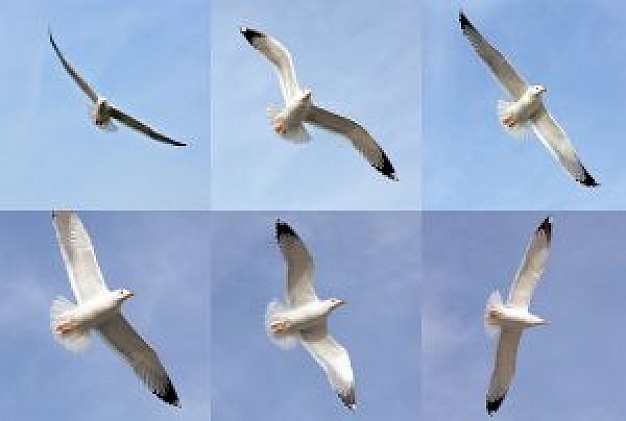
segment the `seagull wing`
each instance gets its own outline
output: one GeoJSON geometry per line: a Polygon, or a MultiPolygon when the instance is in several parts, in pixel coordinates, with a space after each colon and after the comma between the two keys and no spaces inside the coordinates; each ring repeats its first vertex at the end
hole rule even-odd
{"type": "Polygon", "coordinates": [[[137,375],[152,392],[166,403],[176,406],[180,406],[178,397],[173,385],[166,371],[155,352],[136,332],[120,313],[114,316],[103,324],[99,325],[97,329],[105,341],[120,354],[125,361],[130,364],[137,375]]]}
{"type": "Polygon", "coordinates": [[[277,40],[252,28],[241,28],[241,33],[252,46],[258,50],[275,66],[279,79],[284,99],[287,104],[301,91],[297,82],[294,68],[291,56],[288,50],[277,40]]]}
{"type": "Polygon", "coordinates": [[[478,54],[491,70],[503,87],[513,98],[518,99],[526,91],[527,87],[526,83],[500,52],[488,43],[482,35],[477,30],[462,11],[459,14],[459,19],[462,31],[468,39],[478,54]]]}
{"type": "Polygon", "coordinates": [[[300,332],[303,345],[311,355],[324,370],[330,383],[345,406],[351,409],[355,409],[356,403],[353,372],[348,352],[338,343],[334,339],[327,331],[326,320],[317,324],[300,332]]]}
{"type": "Polygon", "coordinates": [[[295,307],[315,301],[318,301],[313,284],[314,265],[313,260],[310,254],[302,241],[291,227],[286,223],[281,221],[277,221],[276,226],[276,238],[287,265],[287,298],[291,306],[295,307]]]}
{"type": "Polygon", "coordinates": [[[517,350],[522,331],[522,329],[508,328],[502,328],[500,333],[494,368],[486,398],[486,411],[490,414],[497,411],[501,405],[505,397],[515,372],[517,350]]]}
{"type": "Polygon", "coordinates": [[[65,69],[83,91],[93,102],[97,102],[98,98],[98,95],[95,91],[81,76],[70,64],[65,58],[58,47],[52,36],[51,32],[49,32],[49,40],[57,56],[65,69]]]}
{"type": "Polygon", "coordinates": [[[383,150],[366,130],[357,123],[347,118],[338,115],[319,107],[312,105],[310,108],[305,121],[314,124],[319,127],[338,133],[348,138],[356,149],[367,159],[371,166],[384,175],[392,179],[396,179],[395,171],[389,159],[383,150]]]}
{"type": "Polygon", "coordinates": [[[127,126],[143,133],[154,140],[176,146],[187,146],[186,144],[172,139],[156,131],[150,127],[131,116],[123,112],[110,104],[109,108],[110,116],[114,118],[127,126]]]}
{"type": "Polygon", "coordinates": [[[507,303],[507,306],[523,308],[527,309],[538,281],[543,273],[548,256],[552,233],[552,217],[547,217],[542,222],[531,237],[522,263],[518,270],[514,281],[511,286],[507,303]]]}
{"type": "Polygon", "coordinates": [[[543,103],[536,114],[532,117],[533,129],[544,145],[552,154],[565,168],[572,177],[582,184],[589,187],[594,187],[599,185],[583,166],[576,153],[566,134],[554,119],[548,112],[543,103]]]}
{"type": "Polygon", "coordinates": [[[78,216],[74,212],[66,211],[54,211],[52,215],[53,222],[62,256],[70,279],[71,286],[78,303],[83,302],[108,290],[99,267],[90,238],[78,216]]]}

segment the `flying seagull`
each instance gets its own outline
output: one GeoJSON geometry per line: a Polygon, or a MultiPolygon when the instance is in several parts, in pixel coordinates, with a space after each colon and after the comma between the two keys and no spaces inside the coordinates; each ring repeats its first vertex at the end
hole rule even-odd
{"type": "Polygon", "coordinates": [[[287,268],[287,285],[286,302],[274,301],[268,305],[265,320],[267,335],[275,344],[284,349],[292,348],[299,341],[324,370],[331,385],[345,406],[352,410],[356,407],[353,371],[348,353],[330,334],[327,327],[327,317],[334,309],[346,303],[342,300],[336,299],[319,300],[315,292],[313,282],[314,266],[312,258],[302,241],[288,224],[278,220],[275,227],[277,241],[285,259],[287,268]]]}
{"type": "Polygon", "coordinates": [[[566,134],[553,117],[548,112],[541,99],[542,94],[548,90],[542,85],[528,85],[501,53],[487,42],[468,19],[461,10],[459,17],[461,29],[479,55],[491,70],[504,89],[513,100],[507,101],[502,100],[498,102],[498,112],[501,124],[509,133],[518,136],[522,136],[530,132],[529,127],[534,131],[544,145],[574,179],[585,186],[594,187],[599,185],[582,164],[566,134]]]}
{"type": "Polygon", "coordinates": [[[494,291],[488,299],[485,312],[485,325],[487,329],[499,329],[500,332],[494,366],[486,399],[486,409],[489,415],[497,411],[500,407],[506,395],[515,372],[516,358],[520,337],[525,328],[547,324],[548,321],[530,313],[528,309],[533,292],[537,283],[543,272],[547,259],[551,240],[552,228],[552,219],[548,216],[539,226],[531,238],[522,263],[511,286],[507,303],[503,304],[499,291],[494,291]]]}
{"type": "Polygon", "coordinates": [[[112,131],[117,129],[112,120],[113,118],[131,128],[141,132],[154,140],[164,143],[176,146],[187,146],[186,144],[172,139],[153,129],[144,123],[125,113],[117,108],[112,104],[98,94],[78,72],[74,69],[61,52],[53,38],[51,32],[49,32],[49,40],[57,56],[68,73],[93,103],[92,116],[93,121],[96,126],[102,129],[112,131]]]}
{"type": "Polygon", "coordinates": [[[298,143],[310,141],[310,136],[302,123],[310,123],[321,128],[335,132],[348,138],[356,149],[361,152],[371,165],[382,174],[392,179],[396,179],[395,171],[388,157],[368,132],[356,122],[317,106],[312,101],[312,92],[308,89],[301,89],[297,82],[292,60],[289,51],[277,40],[265,34],[253,29],[243,27],[239,30],[249,43],[263,54],[275,67],[277,72],[285,102],[285,108],[281,109],[273,106],[268,106],[268,112],[275,132],[287,140],[298,143]]]}
{"type": "Polygon", "coordinates": [[[62,211],[52,213],[53,223],[63,259],[77,303],[72,302],[63,297],[58,297],[51,306],[51,329],[55,338],[65,347],[75,353],[88,348],[91,330],[98,332],[104,341],[114,349],[133,369],[136,374],[152,392],[166,403],[180,407],[178,396],[170,379],[156,353],[137,333],[121,313],[121,304],[135,294],[125,289],[109,290],[104,281],[88,234],[77,215],[72,212],[62,211]]]}

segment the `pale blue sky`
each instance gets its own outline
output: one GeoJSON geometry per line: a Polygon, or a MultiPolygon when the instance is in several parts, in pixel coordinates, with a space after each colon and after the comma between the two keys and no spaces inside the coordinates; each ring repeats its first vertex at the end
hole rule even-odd
{"type": "MultiPolygon", "coordinates": [[[[552,244],[546,268],[533,297],[530,311],[551,321],[550,325],[527,330],[521,338],[516,375],[507,397],[494,419],[514,421],[529,420],[569,420],[576,421],[599,420],[621,420],[626,409],[623,397],[626,363],[623,356],[626,340],[623,323],[624,279],[626,264],[623,257],[626,240],[626,212],[555,212],[554,217],[552,244]]],[[[506,297],[531,235],[546,214],[542,212],[431,212],[423,214],[423,312],[422,321],[423,419],[431,421],[457,421],[488,418],[485,409],[485,394],[491,373],[496,341],[486,335],[483,328],[483,312],[488,295],[497,288],[506,297]]]]}
{"type": "Polygon", "coordinates": [[[414,212],[252,213],[217,212],[213,214],[212,229],[212,414],[214,420],[321,420],[325,419],[396,420],[411,420],[419,413],[420,379],[420,300],[418,284],[420,264],[419,233],[419,214],[414,212]],[[285,351],[274,346],[266,336],[263,321],[267,302],[284,296],[285,270],[283,256],[275,243],[274,225],[277,218],[287,221],[307,245],[316,263],[316,290],[321,298],[338,297],[348,302],[330,316],[329,325],[334,336],[350,353],[356,380],[357,409],[354,414],[344,407],[330,387],[322,370],[302,347],[285,351]]]}
{"type": "Polygon", "coordinates": [[[562,0],[543,2],[484,0],[423,2],[424,50],[423,110],[424,132],[424,209],[623,209],[625,205],[626,172],[622,157],[626,155],[626,144],[623,140],[626,123],[620,116],[625,104],[623,97],[626,75],[622,70],[625,64],[626,4],[616,0],[577,2],[562,0]],[[535,137],[525,141],[510,137],[499,125],[496,114],[496,100],[506,98],[486,66],[478,57],[459,28],[458,14],[460,7],[483,35],[506,56],[529,83],[543,83],[547,88],[545,104],[570,137],[586,167],[602,185],[596,191],[584,188],[570,178],[535,137]]]}
{"type": "Polygon", "coordinates": [[[27,0],[19,2],[5,2],[0,8],[2,33],[0,47],[5,57],[0,68],[1,87],[0,124],[2,131],[0,146],[0,207],[4,209],[48,209],[52,207],[104,209],[206,209],[209,205],[209,42],[208,1],[190,0],[185,5],[164,3],[111,1],[83,5],[64,0],[52,3],[39,0],[27,0]],[[156,143],[123,126],[115,133],[101,132],[90,122],[88,100],[62,68],[48,41],[47,26],[52,29],[57,43],[66,56],[99,92],[118,106],[174,138],[189,142],[193,146],[179,149],[156,143]]]}
{"type": "Polygon", "coordinates": [[[90,348],[84,354],[74,355],[55,341],[49,328],[49,308],[54,298],[59,295],[74,299],[56,240],[49,212],[1,212],[0,217],[0,238],[2,293],[0,300],[0,368],[6,391],[0,399],[4,419],[20,420],[148,420],[204,420],[210,411],[209,368],[209,339],[210,291],[208,257],[209,247],[209,219],[207,213],[85,212],[79,214],[92,238],[102,271],[110,288],[128,288],[137,295],[123,304],[123,312],[132,325],[156,350],[168,372],[180,397],[182,409],[171,407],[152,395],[123,361],[94,334],[90,348]]]}
{"type": "Polygon", "coordinates": [[[254,1],[230,2],[221,0],[212,4],[211,15],[212,63],[211,67],[212,107],[212,204],[216,210],[257,210],[290,209],[301,210],[418,209],[420,202],[420,88],[420,16],[416,2],[409,0],[378,2],[345,1],[333,3],[299,2],[284,0],[265,2],[254,1]],[[377,173],[347,141],[336,135],[311,127],[312,141],[306,145],[292,145],[273,133],[266,111],[267,104],[282,105],[283,101],[277,78],[269,62],[238,33],[242,24],[263,31],[280,40],[291,51],[300,85],[312,89],[314,102],[360,122],[373,136],[387,153],[395,168],[400,181],[394,182],[377,173]]]}

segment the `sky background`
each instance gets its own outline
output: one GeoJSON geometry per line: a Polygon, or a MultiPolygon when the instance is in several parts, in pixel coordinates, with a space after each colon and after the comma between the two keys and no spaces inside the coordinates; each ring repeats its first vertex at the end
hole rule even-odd
{"type": "Polygon", "coordinates": [[[217,1],[211,5],[212,207],[222,210],[265,210],[288,209],[301,210],[418,209],[420,204],[421,127],[420,118],[421,77],[420,72],[420,16],[417,2],[409,0],[395,0],[391,2],[299,2],[296,8],[291,0],[264,2],[248,0],[239,2],[217,1]],[[239,32],[240,26],[248,26],[265,32],[280,40],[291,52],[299,82],[302,87],[312,89],[314,102],[355,120],[363,125],[385,150],[396,170],[400,181],[394,182],[379,174],[347,141],[334,134],[310,127],[312,141],[305,145],[290,144],[274,133],[266,112],[267,105],[284,105],[278,80],[269,61],[250,45],[239,32]]]}
{"type": "MultiPolygon", "coordinates": [[[[623,254],[626,237],[626,212],[555,212],[554,217],[552,244],[546,268],[531,302],[530,311],[551,321],[551,325],[529,329],[523,334],[518,355],[517,375],[500,410],[494,417],[500,420],[621,420],[626,409],[623,392],[626,386],[624,350],[626,346],[626,333],[623,326],[624,276],[626,265],[623,254]]],[[[488,419],[485,409],[485,396],[492,368],[497,338],[491,340],[483,330],[483,313],[488,295],[497,288],[506,297],[531,235],[545,216],[545,212],[431,212],[423,214],[424,264],[422,291],[423,419],[431,421],[452,421],[488,419]]]]}
{"type": "Polygon", "coordinates": [[[1,212],[0,217],[0,239],[2,294],[0,301],[0,368],[6,392],[0,399],[4,418],[19,420],[147,420],[204,420],[210,411],[209,388],[209,267],[207,262],[209,222],[207,213],[143,213],[132,212],[120,213],[84,212],[79,214],[91,236],[103,274],[110,289],[127,288],[137,295],[123,304],[123,313],[141,336],[153,346],[167,370],[180,397],[182,409],[171,407],[152,395],[127,364],[96,335],[92,336],[91,346],[86,352],[76,355],[65,349],[54,340],[49,325],[49,309],[55,297],[59,295],[74,299],[48,212],[1,212]]]}
{"type": "Polygon", "coordinates": [[[545,2],[479,0],[455,1],[423,2],[424,51],[423,66],[424,177],[423,200],[425,209],[625,209],[626,171],[623,164],[626,148],[623,134],[626,129],[626,120],[620,117],[625,104],[623,94],[626,78],[623,70],[626,54],[626,3],[615,0],[602,0],[591,2],[575,2],[560,0],[545,2]],[[460,7],[488,41],[505,55],[527,82],[543,84],[548,88],[543,101],[571,139],[584,165],[602,185],[595,191],[582,187],[567,174],[534,136],[525,141],[512,138],[500,127],[496,112],[497,99],[507,99],[487,67],[478,56],[460,30],[458,16],[460,7]]]}
{"type": "Polygon", "coordinates": [[[414,419],[419,410],[420,309],[419,287],[420,249],[419,214],[414,212],[253,213],[219,212],[214,214],[211,237],[212,247],[212,415],[214,420],[237,420],[241,419],[318,421],[323,419],[396,420],[414,419]],[[275,241],[274,227],[277,217],[288,222],[306,244],[316,263],[316,291],[321,298],[341,298],[348,302],[329,317],[330,332],[350,353],[356,381],[357,409],[353,414],[343,406],[331,388],[323,371],[302,347],[284,351],[274,346],[266,336],[263,321],[267,302],[284,296],[285,270],[283,257],[275,241]]]}
{"type": "Polygon", "coordinates": [[[128,2],[116,0],[81,5],[65,0],[52,3],[39,0],[27,0],[15,3],[5,2],[0,8],[0,49],[6,58],[0,66],[0,78],[4,81],[0,87],[0,126],[2,130],[0,146],[0,206],[4,209],[45,209],[65,207],[88,209],[206,209],[209,205],[209,10],[206,0],[188,0],[183,7],[174,3],[128,2]],[[174,138],[192,144],[186,148],[175,148],[155,142],[123,126],[115,133],[101,132],[90,121],[90,102],[62,67],[48,41],[48,26],[52,30],[56,41],[65,56],[99,93],[124,110],[174,138]]]}

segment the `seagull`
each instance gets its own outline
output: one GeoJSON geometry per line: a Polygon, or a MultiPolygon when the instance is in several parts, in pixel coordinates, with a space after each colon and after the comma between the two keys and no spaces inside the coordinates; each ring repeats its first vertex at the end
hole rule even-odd
{"type": "Polygon", "coordinates": [[[541,97],[547,90],[543,85],[528,85],[501,53],[487,42],[468,19],[464,13],[460,10],[459,17],[461,29],[476,51],[493,73],[507,94],[511,97],[513,101],[506,101],[502,100],[498,102],[498,112],[501,124],[507,132],[521,138],[530,132],[529,126],[545,146],[575,180],[587,187],[594,187],[599,185],[582,164],[567,135],[548,111],[542,102],[541,97]]]}
{"type": "Polygon", "coordinates": [[[302,123],[308,123],[347,137],[355,148],[367,159],[371,166],[384,175],[391,179],[397,180],[394,168],[387,156],[374,139],[361,125],[354,121],[317,106],[312,101],[312,91],[308,89],[301,89],[296,79],[295,71],[289,51],[277,40],[263,33],[251,28],[241,27],[240,31],[249,43],[263,54],[275,67],[277,72],[285,102],[285,108],[281,109],[273,106],[268,106],[268,112],[274,131],[285,139],[297,143],[303,143],[310,140],[310,136],[302,123]]]}
{"type": "Polygon", "coordinates": [[[525,328],[548,324],[548,321],[530,313],[528,309],[533,292],[537,283],[543,272],[547,259],[551,240],[552,228],[552,218],[548,217],[542,221],[531,238],[522,263],[511,286],[507,303],[503,304],[499,291],[494,291],[488,299],[485,312],[485,325],[487,329],[499,329],[500,332],[494,366],[486,399],[486,412],[490,415],[499,409],[506,395],[515,371],[516,358],[520,337],[525,328]]]}
{"type": "Polygon", "coordinates": [[[269,338],[278,346],[285,349],[291,348],[299,341],[309,353],[324,370],[331,385],[345,406],[353,411],[356,407],[353,371],[348,353],[330,334],[327,327],[327,316],[335,309],[346,303],[341,299],[320,300],[315,293],[313,282],[314,264],[311,256],[302,241],[288,224],[279,220],[275,225],[277,241],[285,259],[287,268],[287,287],[286,302],[273,301],[268,304],[265,320],[266,330],[269,338]]]}
{"type": "Polygon", "coordinates": [[[131,128],[141,132],[154,140],[175,146],[187,146],[186,144],[172,139],[158,132],[140,121],[118,109],[106,99],[100,96],[76,70],[71,65],[64,57],[53,38],[52,34],[49,30],[49,40],[57,56],[68,73],[93,103],[92,114],[91,114],[94,124],[99,128],[110,131],[115,131],[116,127],[113,123],[112,118],[131,128]]]}
{"type": "Polygon", "coordinates": [[[63,297],[58,297],[51,306],[51,328],[54,338],[70,351],[79,352],[88,348],[91,330],[98,332],[104,341],[115,350],[133,369],[136,374],[155,395],[168,404],[180,407],[179,399],[172,383],[156,353],[137,333],[120,312],[122,303],[135,294],[125,289],[109,290],[105,283],[97,261],[90,237],[76,214],[68,211],[59,211],[52,214],[53,223],[60,249],[77,303],[72,302],[63,297]]]}

